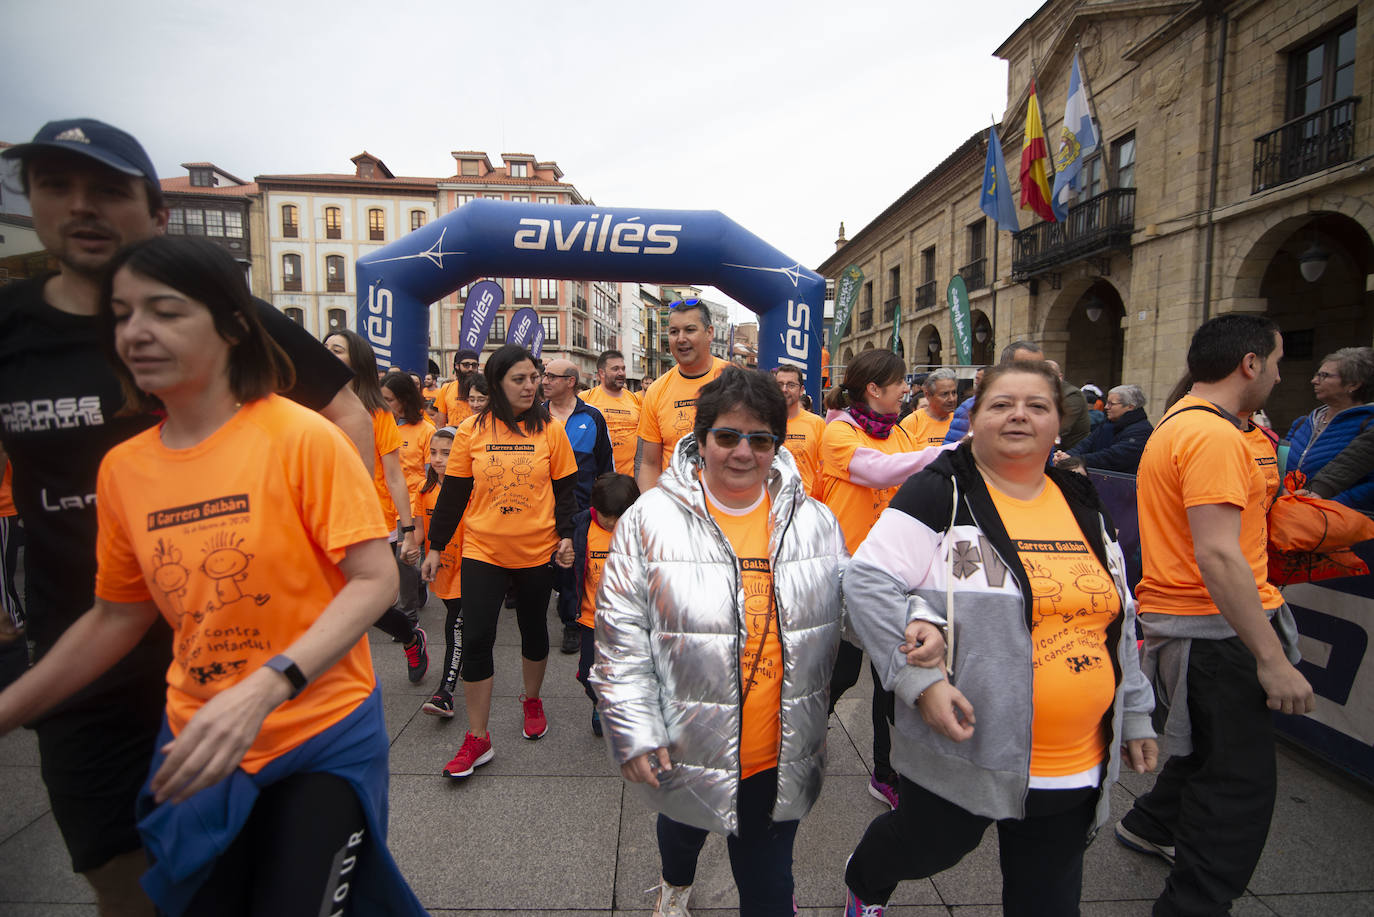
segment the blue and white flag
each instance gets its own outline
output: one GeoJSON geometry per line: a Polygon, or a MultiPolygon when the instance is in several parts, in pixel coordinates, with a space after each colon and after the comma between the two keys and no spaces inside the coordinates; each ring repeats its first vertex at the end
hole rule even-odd
{"type": "Polygon", "coordinates": [[[1055,160],[1056,173],[1051,198],[1053,210],[1061,223],[1066,217],[1070,190],[1077,192],[1083,190],[1080,178],[1084,161],[1098,149],[1099,136],[1091,116],[1091,109],[1087,88],[1081,77],[1079,57],[1076,51],[1073,60],[1069,89],[1059,147],[1055,160]]]}
{"type": "Polygon", "coordinates": [[[983,187],[980,198],[980,209],[992,219],[999,229],[1014,232],[1020,231],[1016,213],[1016,203],[1011,193],[1007,176],[1003,152],[996,129],[994,124],[990,128],[987,157],[985,163],[983,187]]]}

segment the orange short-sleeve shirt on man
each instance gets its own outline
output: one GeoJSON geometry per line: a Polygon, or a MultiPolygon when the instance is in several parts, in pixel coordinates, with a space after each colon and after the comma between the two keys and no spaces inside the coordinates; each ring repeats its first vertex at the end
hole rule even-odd
{"type": "Polygon", "coordinates": [[[436,412],[446,419],[447,425],[455,427],[468,417],[474,415],[469,403],[459,398],[461,391],[461,381],[455,379],[440,387],[434,399],[433,406],[436,412]]]}
{"type": "Polygon", "coordinates": [[[803,410],[797,416],[788,418],[785,444],[792,455],[802,479],[806,493],[819,499],[821,491],[820,473],[821,463],[821,441],[826,425],[822,419],[813,413],[803,410]]]}
{"type": "MultiPolygon", "coordinates": [[[[225,425],[195,447],[175,450],[163,446],[158,426],[117,445],[102,461],[97,480],[98,523],[96,595],[109,602],[153,601],[174,630],[174,657],[167,673],[167,719],[176,736],[204,703],[282,653],[310,627],[346,581],[338,565],[349,546],[388,535],[372,487],[351,443],[328,421],[284,398],[272,396],[245,404],[225,425]]],[[[250,773],[344,718],[375,689],[367,637],[361,637],[347,653],[296,697],[271,711],[240,766],[250,773]]]]}
{"type": "Polygon", "coordinates": [[[606,422],[612,445],[615,469],[620,474],[633,475],[641,408],[639,397],[625,388],[617,395],[612,395],[601,386],[595,386],[581,396],[584,402],[599,409],[606,422]]]}
{"type": "Polygon", "coordinates": [[[388,489],[382,460],[383,456],[400,450],[403,442],[394,417],[388,409],[380,408],[373,412],[372,417],[374,440],[374,460],[373,473],[374,487],[379,499],[384,518],[390,528],[394,529],[397,523],[397,510],[388,489]]]}
{"type": "Polygon", "coordinates": [[[559,541],[555,528],[553,481],[577,474],[577,463],[563,426],[557,419],[547,420],[543,431],[523,436],[514,433],[489,414],[479,425],[477,417],[470,418],[458,427],[445,474],[473,478],[473,491],[461,521],[464,529],[462,556],[509,569],[524,569],[548,564],[559,541]]]}
{"type": "Polygon", "coordinates": [[[399,455],[408,493],[414,495],[422,488],[426,479],[425,469],[428,459],[429,441],[436,429],[431,421],[425,417],[421,417],[420,422],[413,424],[396,423],[396,428],[401,440],[399,455]]]}
{"type": "Polygon", "coordinates": [[[842,419],[826,424],[821,441],[821,499],[835,515],[845,536],[847,551],[854,553],[897,491],[900,484],[880,489],[866,487],[850,481],[848,468],[856,450],[866,448],[889,454],[915,451],[907,432],[895,425],[886,439],[877,439],[842,419]]]}
{"type": "Polygon", "coordinates": [[[701,388],[718,377],[730,364],[714,356],[711,368],[701,376],[690,378],[683,376],[677,365],[650,385],[643,399],[637,436],[649,443],[658,443],[662,445],[661,467],[667,468],[678,441],[693,430],[695,419],[697,396],[701,388]]]}
{"type": "Polygon", "coordinates": [[[1278,483],[1276,460],[1270,444],[1246,436],[1207,400],[1185,394],[1163,418],[1145,445],[1137,478],[1137,501],[1144,573],[1136,591],[1142,612],[1188,615],[1218,614],[1194,557],[1194,546],[1186,510],[1190,507],[1223,503],[1241,509],[1240,547],[1250,565],[1263,609],[1275,609],[1284,602],[1281,593],[1267,581],[1267,511],[1278,483]],[[1208,410],[1183,410],[1200,406],[1208,410]]]}
{"type": "Polygon", "coordinates": [[[1107,756],[1108,737],[1104,717],[1115,696],[1115,672],[1106,640],[1107,628],[1121,613],[1121,602],[1112,578],[1084,540],[1084,536],[1058,487],[1048,479],[1040,495],[1030,500],[1018,500],[988,485],[989,493],[1030,580],[1032,592],[1033,715],[1030,775],[1037,777],[1077,776],[1098,767],[1107,756]]]}
{"type": "Polygon", "coordinates": [[[746,778],[777,765],[780,742],[780,712],[783,666],[780,637],[772,595],[772,576],[769,555],[769,513],[771,501],[766,494],[756,507],[742,512],[723,507],[711,499],[708,492],[708,509],[731,545],[741,564],[747,639],[740,655],[740,684],[747,694],[743,699],[740,751],[741,777],[746,778]]]}
{"type": "Polygon", "coordinates": [[[595,619],[596,594],[600,584],[613,533],[600,525],[593,513],[593,519],[588,522],[586,555],[582,596],[579,611],[578,623],[590,629],[595,629],[595,619]]]}
{"type": "Polygon", "coordinates": [[[916,449],[943,445],[954,415],[949,413],[943,420],[937,420],[929,416],[925,409],[916,409],[901,420],[900,425],[908,434],[916,449]]]}
{"type": "MultiPolygon", "coordinates": [[[[461,598],[460,564],[462,553],[462,540],[463,528],[460,524],[440,556],[440,566],[433,581],[428,590],[441,599],[461,598]]],[[[413,491],[412,506],[412,519],[416,521],[418,535],[422,544],[426,542],[433,513],[442,484],[438,483],[427,492],[413,491]]]]}

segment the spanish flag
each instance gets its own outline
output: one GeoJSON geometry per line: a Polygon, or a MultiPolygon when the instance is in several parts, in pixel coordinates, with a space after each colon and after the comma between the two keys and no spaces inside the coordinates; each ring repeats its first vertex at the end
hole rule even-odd
{"type": "Polygon", "coordinates": [[[1028,103],[1026,124],[1021,155],[1020,178],[1021,190],[1020,209],[1033,211],[1047,221],[1057,221],[1050,202],[1051,194],[1048,169],[1049,153],[1036,92],[1035,83],[1033,79],[1028,103]]]}

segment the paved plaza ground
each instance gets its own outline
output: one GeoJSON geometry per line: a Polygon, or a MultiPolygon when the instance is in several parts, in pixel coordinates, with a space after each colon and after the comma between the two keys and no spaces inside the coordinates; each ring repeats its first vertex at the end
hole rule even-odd
{"type": "MultiPolygon", "coordinates": [[[[558,624],[551,614],[552,650],[544,694],[551,730],[537,743],[520,737],[518,635],[511,612],[500,623],[491,727],[496,758],[465,782],[446,782],[438,773],[462,741],[463,713],[450,722],[425,715],[419,709],[439,680],[443,608],[432,598],[421,619],[433,638],[430,673],[418,687],[408,683],[401,649],[378,631],[372,633],[373,658],[383,687],[391,749],[390,846],[419,897],[434,915],[532,914],[541,917],[594,917],[649,914],[658,873],[652,814],[609,764],[603,742],[590,734],[590,704],[574,677],[576,658],[557,652],[558,624]]],[[[1280,749],[1278,802],[1268,845],[1246,895],[1232,910],[1238,917],[1374,915],[1374,794],[1297,752],[1280,749]]],[[[85,917],[97,914],[90,891],[70,870],[41,782],[34,738],[23,730],[0,740],[0,779],[5,789],[0,811],[0,915],[10,917],[85,917]]],[[[843,864],[870,820],[884,809],[867,791],[871,753],[867,676],[841,701],[831,722],[828,776],[818,804],[800,826],[795,855],[797,898],[805,917],[841,913],[843,864]]],[[[994,830],[960,865],[934,878],[902,885],[887,912],[894,917],[983,917],[1002,913],[994,830]]],[[[1122,849],[1105,830],[1088,851],[1082,908],[1085,917],[1146,915],[1167,874],[1163,862],[1122,849]]],[[[705,917],[733,913],[735,900],[723,839],[712,836],[705,848],[692,898],[692,912],[705,917]]],[[[1118,817],[1153,778],[1130,775],[1111,792],[1118,817]]]]}

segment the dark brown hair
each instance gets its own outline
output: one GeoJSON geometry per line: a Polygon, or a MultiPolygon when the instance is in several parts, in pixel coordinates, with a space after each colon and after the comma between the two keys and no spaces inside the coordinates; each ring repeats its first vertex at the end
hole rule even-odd
{"type": "Polygon", "coordinates": [[[230,390],[239,402],[246,403],[293,387],[296,373],[289,357],[263,328],[240,266],[223,248],[205,239],[157,236],[120,249],[111,260],[102,287],[98,311],[102,346],[118,379],[126,400],[120,414],[141,413],[163,407],[160,399],[139,389],[114,348],[115,321],[112,305],[114,276],[123,268],[167,286],[208,308],[218,335],[230,344],[227,368],[230,390]]]}
{"type": "Polygon", "coordinates": [[[871,349],[862,352],[846,366],[843,380],[828,393],[825,399],[825,407],[834,410],[842,410],[857,402],[867,405],[866,387],[870,382],[882,387],[889,385],[903,378],[905,374],[905,365],[902,359],[888,350],[871,349]]]}

